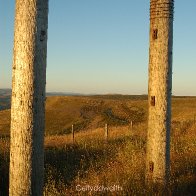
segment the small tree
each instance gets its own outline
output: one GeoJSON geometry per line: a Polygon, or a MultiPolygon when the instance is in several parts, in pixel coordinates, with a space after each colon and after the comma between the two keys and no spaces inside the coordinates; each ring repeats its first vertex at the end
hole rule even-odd
{"type": "Polygon", "coordinates": [[[17,195],[32,195],[39,196],[43,194],[43,189],[44,151],[43,144],[44,140],[45,108],[45,94],[46,72],[47,37],[48,15],[48,0],[16,0],[15,15],[14,47],[13,56],[12,85],[11,121],[10,171],[10,179],[9,194],[10,196],[17,195]]]}
{"type": "Polygon", "coordinates": [[[150,41],[149,64],[149,73],[148,96],[148,106],[149,110],[148,119],[147,151],[146,170],[146,183],[156,183],[162,185],[166,185],[168,181],[169,174],[170,160],[170,132],[171,110],[171,100],[172,78],[172,59],[173,37],[173,14],[174,0],[150,0],[150,41]]]}

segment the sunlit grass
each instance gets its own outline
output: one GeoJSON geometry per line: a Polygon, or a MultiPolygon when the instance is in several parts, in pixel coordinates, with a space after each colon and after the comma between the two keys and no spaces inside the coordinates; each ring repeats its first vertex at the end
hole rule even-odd
{"type": "MultiPolygon", "coordinates": [[[[45,177],[44,194],[48,196],[79,195],[161,195],[159,190],[150,187],[146,187],[144,181],[145,173],[145,169],[147,121],[147,104],[146,100],[130,101],[114,101],[108,100],[103,103],[102,99],[98,105],[103,104],[100,109],[101,113],[90,113],[93,111],[88,111],[84,114],[86,118],[81,117],[81,108],[87,107],[89,103],[91,109],[97,108],[97,99],[87,98],[61,98],[57,97],[48,99],[46,110],[47,110],[45,142],[45,177]],[[124,114],[120,107],[122,103],[126,103],[128,107],[140,111],[133,114],[138,121],[141,107],[145,113],[142,121],[134,122],[132,130],[129,123],[119,126],[117,121],[124,118],[124,114]],[[119,186],[120,190],[95,192],[89,190],[83,191],[77,191],[77,185],[84,188],[89,186],[93,187],[100,186],[106,187],[119,186]],[[114,116],[105,116],[104,111],[112,107],[114,116]],[[109,136],[106,141],[104,123],[108,123],[109,136]],[[71,133],[71,125],[74,124],[75,134],[74,142],[71,133]],[[85,118],[92,119],[85,129],[85,118]]],[[[170,195],[193,195],[196,191],[196,121],[194,124],[194,116],[196,113],[196,98],[174,98],[172,105],[173,111],[171,137],[171,176],[169,186],[170,195]]],[[[10,110],[6,110],[0,112],[0,186],[0,195],[8,195],[9,153],[9,147],[10,143],[9,134],[10,110]]]]}
{"type": "MultiPolygon", "coordinates": [[[[92,187],[99,186],[110,187],[114,185],[118,185],[123,188],[121,189],[118,194],[123,195],[148,195],[155,194],[159,195],[159,190],[154,190],[145,186],[144,182],[145,172],[145,150],[146,138],[142,132],[146,132],[146,130],[136,128],[130,131],[129,127],[115,127],[110,129],[108,141],[106,143],[104,136],[104,129],[100,129],[76,134],[76,140],[73,145],[71,135],[67,136],[61,136],[61,144],[58,143],[58,137],[56,137],[56,142],[59,145],[54,145],[53,152],[48,158],[49,161],[52,156],[59,153],[60,160],[63,160],[64,164],[58,166],[50,165],[50,161],[46,167],[47,172],[53,177],[48,177],[45,188],[45,194],[52,194],[55,192],[61,195],[83,195],[90,194],[90,191],[84,192],[77,192],[77,184],[81,187],[85,187],[88,185],[92,187]],[[65,169],[56,177],[59,180],[55,180],[54,176],[57,168],[65,169]],[[50,174],[53,170],[53,175],[50,174]]],[[[194,133],[192,131],[196,128],[192,124],[190,129],[186,131],[186,134],[172,137],[171,146],[171,168],[170,193],[177,195],[189,195],[193,194],[195,190],[196,180],[195,174],[196,170],[196,160],[195,156],[196,150],[194,133]],[[193,137],[189,137],[191,133],[193,137]]],[[[50,138],[46,138],[46,146],[49,142],[50,138]]],[[[109,192],[103,192],[101,193],[107,195],[109,192]]],[[[97,194],[96,192],[92,193],[93,194],[97,194]]]]}
{"type": "MultiPolygon", "coordinates": [[[[45,137],[45,178],[44,195],[60,195],[98,195],[97,192],[84,191],[77,191],[76,186],[87,187],[88,185],[92,187],[98,186],[111,187],[115,185],[123,188],[114,193],[121,195],[150,195],[155,194],[159,195],[157,191],[147,187],[144,185],[145,167],[146,124],[140,124],[131,130],[129,126],[121,127],[109,127],[109,136],[106,142],[104,135],[104,128],[100,128],[93,130],[89,130],[82,132],[75,133],[75,141],[73,142],[71,134],[59,136],[49,136],[45,137]]],[[[196,190],[196,155],[195,157],[196,149],[196,126],[192,123],[184,132],[180,128],[172,127],[173,132],[171,139],[171,169],[170,192],[173,195],[192,195],[196,190]],[[177,133],[181,131],[181,135],[177,133]]],[[[8,176],[9,154],[9,138],[0,138],[0,162],[1,182],[0,186],[3,193],[5,194],[8,189],[8,176]]],[[[108,191],[98,193],[107,195],[108,191]]]]}

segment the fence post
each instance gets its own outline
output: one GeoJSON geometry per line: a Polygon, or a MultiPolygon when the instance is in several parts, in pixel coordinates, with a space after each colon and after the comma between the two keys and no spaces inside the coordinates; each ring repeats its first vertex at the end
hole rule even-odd
{"type": "Polygon", "coordinates": [[[72,123],[72,138],[73,144],[75,140],[74,129],[74,125],[72,123]]]}
{"type": "Polygon", "coordinates": [[[131,121],[130,124],[131,132],[133,129],[133,121],[131,121]]]}
{"type": "Polygon", "coordinates": [[[194,115],[194,126],[196,122],[196,115],[194,115]]]}
{"type": "Polygon", "coordinates": [[[108,126],[109,125],[105,124],[105,140],[109,139],[108,138],[108,126]]]}

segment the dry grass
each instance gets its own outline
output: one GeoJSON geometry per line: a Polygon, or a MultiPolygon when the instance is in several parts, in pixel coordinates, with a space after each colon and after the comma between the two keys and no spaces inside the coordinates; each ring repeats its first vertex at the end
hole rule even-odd
{"type": "MultiPolygon", "coordinates": [[[[72,140],[71,135],[67,136],[61,136],[58,140],[58,136],[51,138],[46,138],[46,149],[51,145],[57,147],[53,148],[55,154],[60,151],[62,156],[60,159],[64,161],[64,166],[60,165],[55,169],[64,167],[65,170],[57,177],[58,181],[55,180],[54,175],[56,172],[52,165],[46,167],[50,169],[46,171],[53,177],[49,177],[45,187],[45,195],[99,195],[98,192],[92,192],[88,191],[84,192],[76,190],[78,184],[81,187],[86,187],[89,185],[93,187],[100,186],[110,187],[114,185],[118,185],[123,188],[118,193],[120,195],[152,195],[156,194],[159,195],[159,190],[153,190],[150,188],[145,187],[144,181],[145,163],[145,140],[146,142],[145,131],[146,133],[145,124],[141,124],[130,131],[129,127],[117,127],[111,128],[109,138],[106,143],[104,139],[104,134],[102,129],[80,133],[77,134],[76,139],[76,143],[72,145],[72,140]],[[66,168],[72,160],[73,166],[68,167],[74,167],[74,173],[66,174],[66,168]],[[74,157],[69,157],[71,153],[74,157]]],[[[174,134],[171,139],[171,170],[170,193],[173,195],[192,195],[196,190],[196,178],[195,174],[196,170],[196,159],[195,155],[196,151],[196,133],[195,135],[196,126],[192,124],[186,131],[179,135],[174,134]]],[[[100,192],[100,195],[116,195],[117,192],[100,192]]]]}
{"type": "MultiPolygon", "coordinates": [[[[103,127],[105,123],[107,123],[113,126],[117,126],[122,125],[122,126],[129,125],[131,120],[135,124],[139,124],[142,122],[146,122],[147,118],[147,101],[145,96],[138,97],[130,96],[122,96],[118,95],[114,96],[115,95],[111,96],[83,97],[48,97],[46,103],[46,127],[45,131],[46,135],[60,135],[70,133],[71,129],[71,125],[74,124],[76,131],[80,131],[85,130],[90,128],[93,129],[103,127]]],[[[191,98],[172,98],[172,121],[177,123],[190,120],[193,121],[195,115],[196,120],[196,98],[191,98]]],[[[0,112],[0,136],[5,135],[9,135],[10,123],[10,110],[4,110],[0,112]]]]}
{"type": "MultiPolygon", "coordinates": [[[[45,138],[45,181],[44,194],[48,196],[79,195],[161,195],[159,191],[145,186],[144,182],[146,133],[147,127],[146,120],[134,124],[132,131],[129,124],[119,126],[115,124],[109,126],[109,137],[106,143],[104,136],[104,126],[93,125],[91,120],[90,126],[82,131],[78,130],[75,134],[75,142],[72,141],[71,128],[68,126],[67,133],[59,135],[55,131],[51,131],[45,138]],[[99,192],[93,191],[77,191],[76,188],[84,188],[89,189],[88,185],[92,187],[100,186],[108,187],[112,190],[99,192]],[[119,186],[114,192],[114,185],[119,186]]],[[[193,195],[196,191],[196,125],[193,120],[196,110],[196,98],[175,98],[173,101],[173,112],[171,138],[171,178],[169,188],[171,195],[193,195]]],[[[92,105],[96,103],[88,98],[83,98],[81,102],[78,97],[71,101],[72,98],[48,100],[47,111],[50,117],[51,128],[53,122],[57,127],[61,117],[62,118],[70,117],[74,123],[73,113],[76,113],[76,117],[81,118],[78,112],[85,105],[89,104],[92,105]],[[53,109],[59,112],[60,117],[56,117],[57,114],[53,115],[53,120],[60,119],[57,121],[52,121],[53,109]],[[63,105],[70,103],[71,107],[63,105]],[[63,117],[64,111],[68,112],[63,117]],[[78,105],[74,106],[77,102],[78,105]]],[[[3,135],[0,141],[0,185],[1,195],[5,195],[8,189],[9,141],[9,137],[3,135]]],[[[118,110],[118,105],[127,103],[128,107],[143,108],[146,114],[147,104],[145,100],[134,100],[125,102],[121,101],[113,108],[114,114],[123,117],[123,110],[118,110]]],[[[104,109],[116,104],[110,100],[104,100],[104,109]]],[[[65,126],[61,120],[62,124],[58,128],[65,126]]],[[[94,115],[94,113],[88,113],[88,115],[94,115]]],[[[7,111],[4,112],[6,117],[7,111]]],[[[97,118],[97,114],[93,117],[97,118]]]]}
{"type": "MultiPolygon", "coordinates": [[[[101,127],[103,127],[105,123],[115,126],[123,125],[128,125],[132,119],[135,123],[139,123],[145,121],[147,116],[147,100],[134,100],[122,99],[118,100],[114,99],[109,99],[105,96],[97,98],[93,97],[65,97],[48,97],[46,103],[46,127],[45,131],[46,135],[60,135],[70,133],[71,129],[71,125],[74,124],[74,130],[79,131],[85,130],[90,128],[95,129],[101,127]]],[[[0,112],[0,135],[9,135],[10,123],[10,110],[4,110],[0,112]]]]}

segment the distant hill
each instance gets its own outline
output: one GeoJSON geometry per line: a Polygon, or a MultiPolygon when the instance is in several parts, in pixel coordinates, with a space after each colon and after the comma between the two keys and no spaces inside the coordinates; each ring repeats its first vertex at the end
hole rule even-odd
{"type": "MultiPolygon", "coordinates": [[[[113,99],[103,96],[99,96],[98,98],[94,96],[52,96],[47,97],[46,104],[46,134],[65,134],[70,132],[72,124],[74,124],[74,129],[77,131],[81,131],[87,129],[92,129],[102,127],[107,123],[111,126],[129,125],[132,120],[136,124],[147,120],[147,100],[123,99],[116,99],[116,97],[113,99]]],[[[0,112],[0,135],[9,133],[10,117],[10,110],[4,110],[0,112]]]]}
{"type": "Polygon", "coordinates": [[[0,96],[10,96],[11,94],[11,89],[0,89],[0,96]]]}
{"type": "Polygon", "coordinates": [[[148,96],[146,95],[130,95],[114,94],[107,94],[105,95],[92,95],[92,97],[97,98],[111,99],[116,100],[124,100],[128,99],[133,100],[147,100],[148,98],[148,96]]]}
{"type": "Polygon", "coordinates": [[[0,110],[9,109],[10,108],[10,104],[11,98],[10,100],[11,94],[11,89],[0,89],[0,110]]]}
{"type": "MultiPolygon", "coordinates": [[[[46,96],[80,96],[83,94],[78,93],[68,92],[48,92],[47,91],[46,96]]],[[[11,96],[11,89],[0,89],[0,96],[11,96]]]]}
{"type": "Polygon", "coordinates": [[[48,92],[47,91],[46,96],[81,96],[84,94],[69,92],[48,92]]]}
{"type": "MultiPolygon", "coordinates": [[[[66,92],[47,92],[46,95],[47,97],[56,96],[78,96],[91,97],[97,99],[112,99],[117,100],[122,99],[127,100],[125,99],[138,100],[147,100],[147,95],[127,95],[115,94],[97,95],[93,94],[85,95],[80,93],[66,92]]],[[[0,89],[0,110],[9,109],[10,109],[11,93],[11,89],[0,89]]]]}
{"type": "MultiPolygon", "coordinates": [[[[11,103],[10,105],[11,99],[11,89],[0,89],[0,110],[10,109],[11,103]]],[[[47,97],[52,96],[80,96],[83,95],[79,93],[65,92],[47,92],[46,95],[47,97]]]]}
{"type": "MultiPolygon", "coordinates": [[[[73,124],[76,131],[82,131],[88,129],[93,129],[101,127],[105,127],[104,126],[106,122],[109,126],[119,126],[130,125],[131,120],[134,125],[138,125],[143,122],[147,122],[148,100],[147,102],[146,96],[137,97],[133,96],[100,95],[101,96],[53,96],[47,97],[46,102],[46,126],[45,133],[51,135],[57,134],[58,135],[70,133],[72,124],[73,124]]],[[[172,119],[174,123],[180,123],[185,120],[193,120],[196,115],[196,98],[177,98],[172,98],[172,119]]],[[[2,110],[0,113],[0,135],[5,134],[9,134],[10,118],[10,110],[2,110]]]]}

